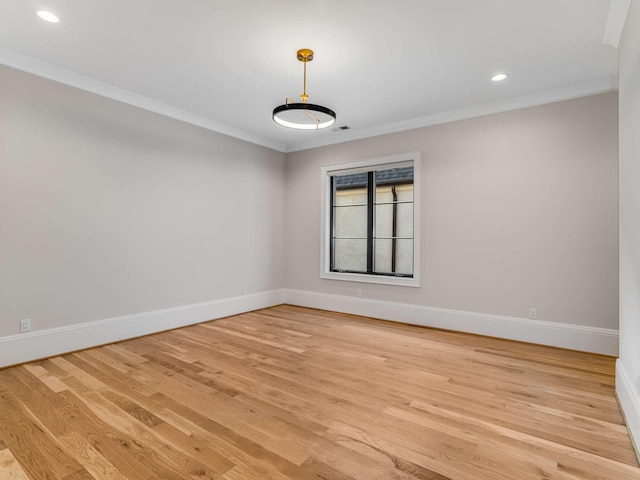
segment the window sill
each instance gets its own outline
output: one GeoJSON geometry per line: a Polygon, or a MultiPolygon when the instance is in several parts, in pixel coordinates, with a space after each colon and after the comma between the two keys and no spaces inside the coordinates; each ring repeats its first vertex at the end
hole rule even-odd
{"type": "Polygon", "coordinates": [[[390,285],[410,287],[420,287],[420,283],[419,278],[395,277],[389,276],[349,273],[327,272],[322,272],[320,276],[323,279],[368,283],[390,285]]]}

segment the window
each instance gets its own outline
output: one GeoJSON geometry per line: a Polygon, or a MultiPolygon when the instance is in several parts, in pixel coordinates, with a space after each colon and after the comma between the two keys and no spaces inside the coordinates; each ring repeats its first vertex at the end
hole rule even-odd
{"type": "Polygon", "coordinates": [[[322,167],[323,193],[323,217],[321,278],[413,286],[419,286],[419,182],[413,180],[420,178],[420,152],[404,154],[339,165],[322,167]]]}

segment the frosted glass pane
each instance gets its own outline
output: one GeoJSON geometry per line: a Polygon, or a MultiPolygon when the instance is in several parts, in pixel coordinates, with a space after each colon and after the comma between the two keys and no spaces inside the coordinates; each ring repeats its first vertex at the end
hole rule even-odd
{"type": "Polygon", "coordinates": [[[376,239],[374,242],[374,271],[378,273],[401,274],[413,274],[413,240],[396,240],[395,249],[395,272],[392,268],[392,263],[393,241],[390,239],[376,239]]]}
{"type": "Polygon", "coordinates": [[[359,188],[357,189],[339,190],[335,192],[335,197],[334,204],[338,206],[344,205],[363,204],[367,204],[367,192],[366,188],[359,188]]]}
{"type": "Polygon", "coordinates": [[[397,216],[396,237],[406,237],[413,238],[413,203],[401,203],[397,205],[397,216]]]}
{"type": "Polygon", "coordinates": [[[375,231],[374,233],[376,237],[392,237],[393,217],[393,205],[389,204],[383,205],[375,205],[375,231]]]}
{"type": "MultiPolygon", "coordinates": [[[[384,237],[393,237],[393,213],[394,205],[391,204],[375,205],[375,235],[377,238],[384,237]]],[[[396,206],[396,237],[413,237],[413,203],[398,203],[396,206]]]]}
{"type": "Polygon", "coordinates": [[[335,228],[334,232],[334,236],[339,238],[350,237],[366,237],[367,233],[367,206],[343,206],[343,207],[334,207],[334,224],[335,228]]]}
{"type": "Polygon", "coordinates": [[[344,239],[335,239],[333,245],[333,270],[340,270],[362,272],[366,272],[367,260],[367,246],[366,240],[344,239]]]}

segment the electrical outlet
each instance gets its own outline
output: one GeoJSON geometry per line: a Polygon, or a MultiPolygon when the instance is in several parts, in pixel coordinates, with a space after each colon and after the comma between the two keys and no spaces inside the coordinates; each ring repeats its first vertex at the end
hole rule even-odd
{"type": "Polygon", "coordinates": [[[362,297],[363,295],[363,290],[361,289],[357,289],[357,297],[362,297]]]}
{"type": "Polygon", "coordinates": [[[242,287],[241,288],[241,294],[245,295],[247,292],[247,288],[248,287],[244,286],[242,287]]]}
{"type": "Polygon", "coordinates": [[[31,330],[31,320],[29,319],[25,319],[20,321],[20,331],[21,333],[30,332],[31,330]]]}
{"type": "Polygon", "coordinates": [[[537,309],[534,307],[530,307],[529,310],[529,318],[532,319],[537,319],[537,309]]]}

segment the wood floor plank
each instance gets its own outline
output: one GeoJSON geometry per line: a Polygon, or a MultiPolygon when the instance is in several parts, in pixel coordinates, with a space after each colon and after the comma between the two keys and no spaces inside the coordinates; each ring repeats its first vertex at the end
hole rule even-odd
{"type": "Polygon", "coordinates": [[[63,478],[62,480],[96,480],[96,478],[90,474],[87,470],[83,468],[79,471],[73,473],[63,478]]]}
{"type": "Polygon", "coordinates": [[[615,397],[615,362],[610,357],[283,305],[0,370],[0,479],[39,480],[505,480],[640,480],[640,469],[615,397]]]}
{"type": "Polygon", "coordinates": [[[120,472],[97,451],[90,445],[77,433],[71,432],[70,434],[59,437],[59,440],[67,447],[67,451],[72,452],[78,461],[83,464],[85,469],[97,480],[127,480],[127,478],[120,472]]]}
{"type": "Polygon", "coordinates": [[[1,372],[4,385],[9,388],[11,394],[22,402],[22,406],[28,409],[45,427],[54,437],[68,432],[68,425],[60,418],[55,413],[55,409],[62,407],[66,404],[64,398],[54,392],[44,384],[40,382],[38,378],[32,376],[26,368],[21,368],[17,367],[12,369],[1,372]]]}
{"type": "Polygon", "coordinates": [[[55,411],[74,427],[73,432],[77,434],[119,472],[123,474],[127,480],[139,479],[180,480],[186,480],[190,478],[187,473],[166,460],[164,452],[149,448],[146,444],[122,431],[115,426],[105,423],[87,405],[91,398],[72,392],[61,392],[67,398],[69,406],[55,411]]]}
{"type": "Polygon", "coordinates": [[[30,480],[29,478],[13,455],[9,449],[0,450],[0,478],[10,480],[30,480]]]}

